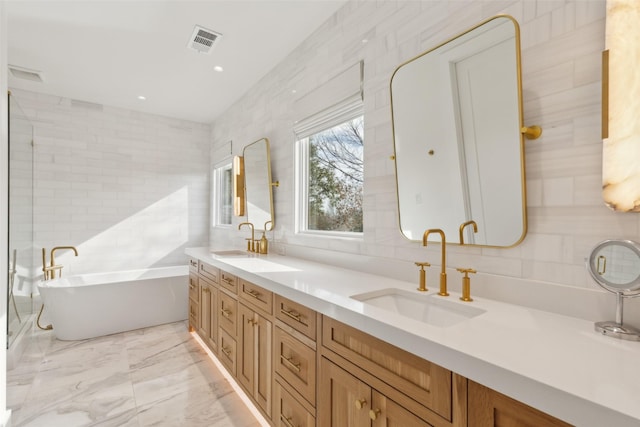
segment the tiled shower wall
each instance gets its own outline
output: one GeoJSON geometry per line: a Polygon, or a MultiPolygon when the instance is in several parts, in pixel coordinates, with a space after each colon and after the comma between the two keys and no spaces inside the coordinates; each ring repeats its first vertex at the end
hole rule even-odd
{"type": "MultiPolygon", "coordinates": [[[[51,247],[72,245],[78,248],[79,256],[75,258],[70,251],[56,252],[56,262],[65,265],[63,275],[185,264],[184,248],[206,244],[209,212],[208,195],[209,189],[208,158],[210,126],[20,90],[12,90],[13,94],[34,126],[35,158],[34,241],[37,250],[47,248],[47,263],[51,247]]],[[[39,259],[35,267],[42,268],[39,259]]]]}
{"type": "MultiPolygon", "coordinates": [[[[515,1],[350,1],[212,125],[212,152],[232,139],[235,154],[240,154],[242,146],[262,137],[270,138],[274,180],[280,180],[280,187],[274,190],[276,229],[271,237],[289,253],[316,248],[324,260],[339,264],[351,254],[366,256],[358,267],[383,274],[386,267],[400,264],[407,278],[417,278],[413,261],[427,260],[438,265],[439,246],[424,248],[403,238],[398,229],[394,166],[389,157],[393,151],[389,89],[390,76],[399,64],[489,17],[502,13],[516,17],[521,29],[524,113],[526,125],[541,125],[544,133],[540,139],[526,142],[526,162],[529,228],[525,239],[519,246],[505,249],[448,246],[448,266],[474,268],[483,273],[596,289],[597,285],[585,274],[584,259],[596,243],[607,238],[639,239],[640,215],[613,212],[603,205],[601,194],[601,52],[604,47],[605,25],[605,0],[523,0],[515,1]],[[364,236],[361,241],[297,236],[294,229],[293,115],[295,99],[360,60],[364,60],[365,134],[365,191],[364,236]]],[[[211,243],[226,242],[241,247],[244,235],[233,229],[211,229],[211,243]]]]}

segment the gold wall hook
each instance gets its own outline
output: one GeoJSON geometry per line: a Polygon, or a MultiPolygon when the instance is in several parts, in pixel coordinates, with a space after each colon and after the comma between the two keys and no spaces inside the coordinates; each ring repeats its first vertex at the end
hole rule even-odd
{"type": "Polygon", "coordinates": [[[279,181],[274,181],[276,182],[272,182],[271,185],[274,187],[279,187],[280,184],[279,181]]]}
{"type": "Polygon", "coordinates": [[[525,138],[533,140],[537,139],[541,136],[542,132],[542,128],[539,126],[535,125],[530,127],[524,126],[521,128],[521,132],[525,137],[525,138]]]}

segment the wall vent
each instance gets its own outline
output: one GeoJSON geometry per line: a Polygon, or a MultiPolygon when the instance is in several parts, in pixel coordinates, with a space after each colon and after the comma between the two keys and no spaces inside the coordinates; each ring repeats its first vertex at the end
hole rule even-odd
{"type": "Polygon", "coordinates": [[[204,53],[209,54],[212,50],[215,44],[222,38],[222,34],[216,32],[197,25],[196,25],[192,34],[189,40],[187,47],[200,53],[204,53]]]}
{"type": "Polygon", "coordinates": [[[42,83],[43,81],[42,75],[40,71],[33,70],[22,67],[11,65],[9,63],[8,67],[10,71],[12,76],[22,79],[42,83]]]}

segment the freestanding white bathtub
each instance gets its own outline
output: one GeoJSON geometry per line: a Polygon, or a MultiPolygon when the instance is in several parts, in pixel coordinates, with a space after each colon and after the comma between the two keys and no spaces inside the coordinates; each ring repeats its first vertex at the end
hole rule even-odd
{"type": "Polygon", "coordinates": [[[80,340],[188,319],[188,265],[180,266],[71,276],[42,282],[38,285],[45,307],[45,312],[52,323],[55,336],[61,340],[80,340]]]}

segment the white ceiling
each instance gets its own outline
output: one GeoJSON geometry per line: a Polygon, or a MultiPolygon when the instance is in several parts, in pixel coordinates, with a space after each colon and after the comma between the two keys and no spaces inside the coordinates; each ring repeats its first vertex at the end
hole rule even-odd
{"type": "Polygon", "coordinates": [[[42,72],[44,83],[15,78],[9,72],[9,87],[55,95],[117,107],[206,123],[210,123],[332,15],[347,0],[214,0],[202,1],[180,0],[167,1],[113,0],[38,1],[28,0],[11,0],[6,2],[8,19],[8,64],[42,72]],[[200,25],[223,35],[210,54],[201,54],[186,48],[195,25],[200,25]],[[214,66],[223,66],[224,72],[214,72],[214,66]],[[143,101],[138,99],[139,94],[147,98],[143,101]]]}

